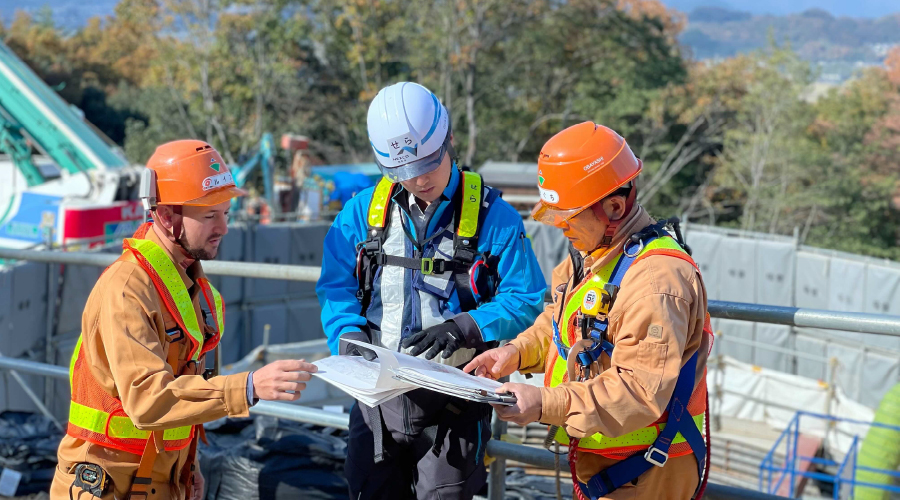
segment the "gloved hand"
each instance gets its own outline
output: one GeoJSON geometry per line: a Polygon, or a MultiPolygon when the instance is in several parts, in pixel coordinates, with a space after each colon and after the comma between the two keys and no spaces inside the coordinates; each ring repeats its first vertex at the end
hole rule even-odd
{"type": "Polygon", "coordinates": [[[413,356],[417,356],[427,349],[429,349],[425,356],[429,360],[434,358],[439,352],[443,351],[442,358],[447,359],[457,350],[465,346],[466,342],[465,338],[461,329],[454,321],[450,320],[438,325],[436,325],[420,331],[404,339],[401,345],[404,348],[415,347],[408,353],[413,356]]]}
{"type": "Polygon", "coordinates": [[[354,332],[348,332],[340,336],[339,349],[339,355],[361,356],[368,361],[376,360],[377,356],[374,351],[346,341],[348,339],[370,343],[368,336],[359,330],[354,332]]]}

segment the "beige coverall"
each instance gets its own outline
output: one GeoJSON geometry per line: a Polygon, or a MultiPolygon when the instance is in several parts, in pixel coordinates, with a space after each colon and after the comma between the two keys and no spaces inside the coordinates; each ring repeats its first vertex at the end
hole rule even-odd
{"type": "MultiPolygon", "coordinates": [[[[706,293],[700,274],[689,262],[672,256],[654,255],[637,261],[626,274],[609,317],[609,337],[615,348],[611,361],[603,355],[603,372],[595,378],[582,382],[567,382],[552,388],[542,388],[542,423],[561,426],[571,436],[579,438],[598,433],[615,437],[640,429],[659,419],[667,407],[683,364],[699,349],[696,385],[705,371],[709,346],[703,331],[707,309],[706,293]],[[651,325],[662,327],[653,329],[653,336],[648,335],[651,325]]],[[[638,479],[636,485],[628,484],[610,494],[609,499],[690,499],[699,482],[695,456],[691,454],[669,460],[663,468],[654,467],[638,479]]],[[[552,319],[560,306],[561,294],[554,292],[553,303],[547,306],[534,325],[511,342],[520,352],[520,372],[543,372],[549,350],[554,349],[552,319]]],[[[618,255],[626,238],[654,222],[639,205],[635,207],[617,231],[611,251],[595,258],[587,256],[584,263],[585,275],[590,269],[597,270],[618,255]]],[[[591,453],[579,453],[576,468],[578,479],[584,482],[616,461],[591,453]]],[[[552,290],[565,283],[572,287],[573,266],[569,258],[553,269],[552,290]]]]}
{"type": "MultiPolygon", "coordinates": [[[[247,372],[205,379],[201,376],[205,360],[187,367],[189,374],[176,378],[166,360],[166,354],[171,347],[179,349],[181,361],[187,358],[188,334],[170,346],[165,332],[178,326],[161,300],[149,276],[136,262],[120,260],[109,267],[95,285],[85,307],[82,322],[83,353],[96,381],[109,393],[120,398],[125,411],[137,428],[151,431],[205,423],[224,417],[244,417],[249,415],[247,396],[247,372]]],[[[74,475],[70,473],[77,463],[87,462],[99,465],[111,476],[112,484],[103,499],[123,499],[129,489],[132,477],[140,461],[140,456],[87,442],[67,434],[62,439],[58,452],[58,463],[50,494],[51,500],[69,500],[74,475]]],[[[176,484],[187,459],[190,447],[177,451],[161,451],[156,460],[152,474],[150,500],[184,499],[188,493],[184,485],[176,484]]],[[[200,289],[193,282],[204,274],[198,261],[183,269],[187,258],[180,249],[173,252],[151,228],[145,237],[161,246],[173,261],[190,293],[199,324],[204,325],[200,307],[200,289]]],[[[72,488],[72,500],[95,498],[79,488],[72,488]]],[[[210,337],[215,331],[207,325],[205,334],[210,337]]]]}

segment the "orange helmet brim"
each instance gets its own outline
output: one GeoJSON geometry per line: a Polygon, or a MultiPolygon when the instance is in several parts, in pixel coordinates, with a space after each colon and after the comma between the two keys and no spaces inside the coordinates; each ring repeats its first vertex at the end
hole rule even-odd
{"type": "Polygon", "coordinates": [[[210,192],[199,198],[185,202],[181,205],[188,206],[214,206],[229,201],[234,198],[247,195],[247,191],[232,185],[210,192]]]}

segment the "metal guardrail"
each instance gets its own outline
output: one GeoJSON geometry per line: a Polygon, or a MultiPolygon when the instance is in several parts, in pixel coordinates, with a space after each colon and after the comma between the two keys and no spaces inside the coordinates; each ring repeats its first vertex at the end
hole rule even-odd
{"type": "MultiPolygon", "coordinates": [[[[711,317],[815,328],[900,336],[900,317],[752,304],[710,301],[708,307],[711,317]]],[[[317,281],[322,270],[318,267],[223,261],[208,261],[203,264],[206,274],[268,279],[281,279],[297,281],[317,281]]],[[[325,426],[346,429],[349,423],[349,416],[296,405],[268,402],[262,402],[251,408],[251,413],[325,426]]],[[[44,262],[105,267],[117,259],[118,255],[84,252],[61,252],[0,249],[0,258],[44,262]]],[[[486,447],[487,453],[500,459],[508,459],[550,469],[554,468],[554,455],[546,450],[508,443],[498,440],[490,440],[486,447]]],[[[68,370],[62,367],[0,356],[0,368],[50,377],[68,378],[68,370]]],[[[775,500],[779,497],[759,492],[710,483],[705,498],[712,500],[734,499],[739,500],[775,500]]]]}
{"type": "MultiPolygon", "coordinates": [[[[814,328],[900,336],[900,316],[892,316],[863,313],[842,312],[801,308],[718,301],[708,301],[708,309],[711,316],[719,318],[814,328]]],[[[204,261],[203,266],[205,274],[240,277],[314,282],[319,279],[321,267],[228,261],[204,261]]],[[[117,259],[119,255],[93,252],[69,252],[5,249],[0,247],[0,259],[7,259],[54,263],[106,267],[117,259]]]]}
{"type": "Polygon", "coordinates": [[[874,314],[832,311],[813,309],[717,301],[709,301],[708,308],[710,315],[717,318],[759,322],[793,326],[847,331],[895,336],[900,336],[900,317],[874,314]]]}
{"type": "MultiPolygon", "coordinates": [[[[262,401],[249,410],[252,414],[269,416],[293,421],[347,430],[349,426],[349,415],[330,412],[314,408],[291,404],[262,401]]],[[[493,439],[486,444],[486,454],[500,459],[511,460],[547,469],[555,469],[554,454],[548,450],[510,443],[493,439]]],[[[61,379],[68,379],[68,370],[64,367],[26,360],[0,356],[0,368],[18,372],[61,379]]],[[[709,500],[777,500],[781,497],[750,490],[710,483],[707,488],[705,498],[709,500]]]]}
{"type": "MultiPolygon", "coordinates": [[[[297,281],[309,281],[314,282],[318,280],[322,268],[314,266],[307,266],[241,262],[233,261],[203,261],[203,269],[206,274],[251,278],[278,279],[297,281]]],[[[0,259],[7,259],[39,262],[106,267],[114,262],[120,255],[107,253],[91,252],[68,252],[25,250],[19,250],[0,248],[0,259]]]]}

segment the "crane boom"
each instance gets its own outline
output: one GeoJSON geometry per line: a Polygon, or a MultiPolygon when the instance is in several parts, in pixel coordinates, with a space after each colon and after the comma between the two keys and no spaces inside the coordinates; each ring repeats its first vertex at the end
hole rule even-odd
{"type": "Polygon", "coordinates": [[[25,176],[31,186],[45,181],[38,168],[21,152],[29,150],[28,140],[38,149],[47,155],[62,169],[72,175],[94,170],[117,170],[127,165],[126,160],[115,153],[56,92],[49,87],[21,60],[4,44],[0,42],[0,126],[3,130],[0,149],[9,155],[25,176]]]}

